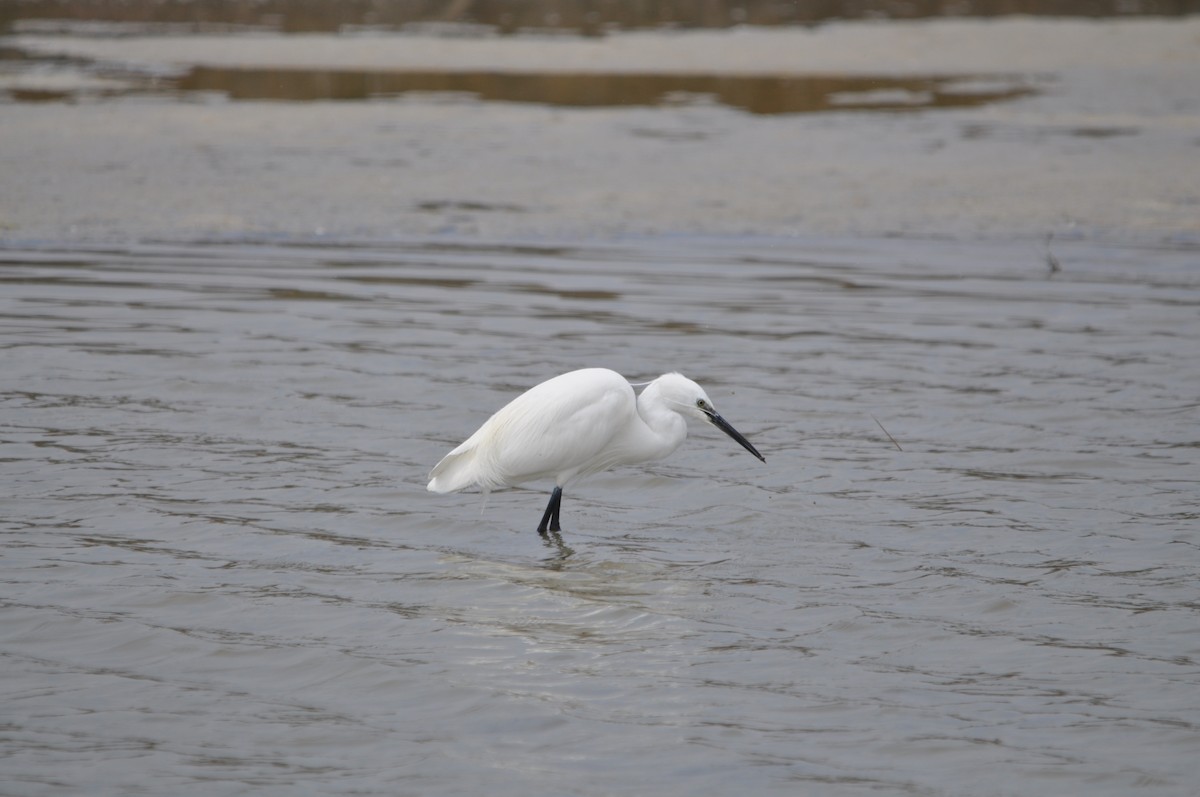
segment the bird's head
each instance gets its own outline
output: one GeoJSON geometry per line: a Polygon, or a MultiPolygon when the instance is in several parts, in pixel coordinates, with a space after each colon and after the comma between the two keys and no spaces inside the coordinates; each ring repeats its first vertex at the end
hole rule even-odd
{"type": "Polygon", "coordinates": [[[652,383],[667,406],[684,416],[706,421],[719,428],[764,463],[765,459],[752,444],[718,413],[704,390],[697,383],[678,373],[668,373],[660,377],[652,383]]]}

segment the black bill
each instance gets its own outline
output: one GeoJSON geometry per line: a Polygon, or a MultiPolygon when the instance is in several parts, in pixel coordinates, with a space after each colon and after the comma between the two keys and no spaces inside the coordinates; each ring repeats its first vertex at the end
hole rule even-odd
{"type": "Polygon", "coordinates": [[[765,462],[765,459],[751,443],[719,414],[715,412],[706,412],[709,419],[715,426],[723,431],[761,461],[765,462]]]}

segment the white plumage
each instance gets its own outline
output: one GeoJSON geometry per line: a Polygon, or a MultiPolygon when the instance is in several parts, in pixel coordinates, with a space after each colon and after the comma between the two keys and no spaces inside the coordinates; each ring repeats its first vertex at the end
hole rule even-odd
{"type": "Polygon", "coordinates": [[[712,422],[761,460],[766,461],[753,446],[716,412],[704,391],[696,383],[677,373],[668,373],[649,383],[638,397],[627,379],[609,369],[589,368],[563,374],[536,385],[499,410],[470,437],[444,457],[431,471],[428,490],[444,494],[474,486],[486,491],[552,477],[556,485],[538,531],[558,531],[562,488],[576,479],[616,466],[660,459],[672,453],[687,438],[686,416],[712,422]]]}

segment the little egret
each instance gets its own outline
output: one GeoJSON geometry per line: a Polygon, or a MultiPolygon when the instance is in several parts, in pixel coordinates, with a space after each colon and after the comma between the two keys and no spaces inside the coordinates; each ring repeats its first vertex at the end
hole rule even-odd
{"type": "Polygon", "coordinates": [[[534,386],[498,411],[464,442],[450,452],[431,471],[427,490],[445,494],[476,486],[484,492],[552,477],[556,483],[537,531],[542,534],[561,531],[559,518],[563,487],[574,480],[619,465],[634,464],[664,458],[677,449],[687,436],[687,417],[711,422],[764,463],[765,459],[754,446],[717,412],[702,387],[678,373],[667,373],[649,383],[638,396],[625,378],[610,369],[590,368],[565,373],[534,386]]]}

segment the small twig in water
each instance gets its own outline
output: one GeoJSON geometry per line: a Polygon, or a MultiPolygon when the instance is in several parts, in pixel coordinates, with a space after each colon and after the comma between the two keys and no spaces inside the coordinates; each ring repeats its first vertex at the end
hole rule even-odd
{"type": "Polygon", "coordinates": [[[871,417],[888,438],[896,447],[899,451],[903,451],[903,449],[893,436],[889,433],[879,420],[872,414],[871,417]]]}
{"type": "Polygon", "coordinates": [[[1049,233],[1046,238],[1045,247],[1046,248],[1045,257],[1049,272],[1052,275],[1056,274],[1061,271],[1060,263],[1053,253],[1051,247],[1053,233],[1049,233]]]}

